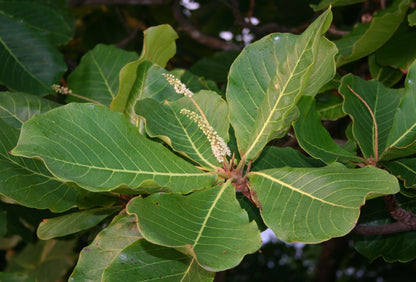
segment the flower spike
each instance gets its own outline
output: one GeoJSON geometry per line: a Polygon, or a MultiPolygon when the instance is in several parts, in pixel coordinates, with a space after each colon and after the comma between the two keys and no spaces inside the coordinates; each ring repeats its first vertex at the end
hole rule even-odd
{"type": "Polygon", "coordinates": [[[172,86],[174,86],[176,93],[181,94],[190,98],[193,96],[193,92],[188,89],[181,81],[171,74],[162,73],[164,74],[162,74],[172,86]]]}

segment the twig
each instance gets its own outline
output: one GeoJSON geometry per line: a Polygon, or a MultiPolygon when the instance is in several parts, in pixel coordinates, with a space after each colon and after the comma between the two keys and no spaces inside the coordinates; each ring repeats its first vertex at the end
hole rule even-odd
{"type": "Polygon", "coordinates": [[[178,0],[174,0],[172,3],[173,14],[180,26],[180,30],[186,32],[191,38],[200,43],[215,49],[222,50],[241,50],[240,46],[236,45],[236,44],[224,41],[216,37],[206,35],[202,33],[192,25],[192,24],[188,19],[184,17],[178,0]]]}
{"type": "Polygon", "coordinates": [[[113,45],[120,48],[126,45],[131,41],[136,38],[137,35],[140,29],[140,26],[137,26],[128,36],[121,41],[113,45]]]}
{"type": "Polygon", "coordinates": [[[393,195],[389,195],[384,197],[385,203],[387,209],[390,213],[393,218],[398,221],[393,223],[381,225],[359,225],[354,228],[352,232],[356,234],[367,235],[380,235],[397,233],[416,229],[416,215],[410,211],[404,209],[399,207],[397,201],[393,195]]]}
{"type": "Polygon", "coordinates": [[[71,7],[87,6],[98,5],[160,5],[165,3],[164,0],[68,0],[69,3],[71,7]]]}

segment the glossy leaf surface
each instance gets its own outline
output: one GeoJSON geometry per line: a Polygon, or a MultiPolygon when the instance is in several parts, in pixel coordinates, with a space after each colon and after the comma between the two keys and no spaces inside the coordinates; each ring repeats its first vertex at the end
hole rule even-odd
{"type": "Polygon", "coordinates": [[[403,158],[405,159],[400,159],[389,162],[383,164],[392,174],[397,176],[400,179],[404,181],[404,183],[405,187],[410,188],[416,188],[416,159],[414,158],[403,158]]]}
{"type": "Polygon", "coordinates": [[[334,76],[335,72],[334,56],[336,52],[335,46],[323,37],[330,24],[332,17],[331,11],[327,10],[301,35],[297,36],[289,34],[272,34],[246,47],[233,64],[230,70],[227,92],[227,100],[230,106],[231,122],[234,128],[239,148],[240,154],[248,160],[255,159],[268,141],[284,134],[288,129],[291,123],[296,117],[295,104],[305,90],[305,95],[315,95],[321,87],[334,76]],[[318,58],[320,58],[322,65],[316,65],[318,58]],[[312,77],[317,77],[314,81],[308,81],[312,77]]]}
{"type": "Polygon", "coordinates": [[[138,217],[139,228],[144,238],[153,243],[165,246],[174,247],[179,250],[194,257],[203,268],[213,271],[224,270],[238,265],[246,254],[255,252],[261,246],[261,238],[255,221],[250,222],[247,214],[240,206],[235,195],[235,191],[229,182],[219,186],[199,191],[186,196],[175,193],[157,193],[145,198],[136,198],[130,202],[127,208],[128,212],[134,214],[138,217]]]}
{"type": "Polygon", "coordinates": [[[263,219],[266,225],[272,229],[278,238],[288,242],[294,242],[317,243],[331,238],[345,235],[354,227],[359,216],[360,208],[364,203],[366,198],[370,198],[386,194],[396,193],[399,189],[396,178],[384,171],[373,167],[367,167],[359,169],[348,169],[338,163],[324,168],[294,168],[286,167],[255,172],[251,172],[249,176],[251,187],[256,196],[255,200],[260,208],[263,219]]]}
{"type": "Polygon", "coordinates": [[[22,132],[17,147],[13,150],[13,154],[21,156],[41,158],[53,174],[61,180],[75,182],[83,188],[93,191],[106,191],[121,187],[137,188],[143,186],[156,188],[161,186],[180,192],[187,192],[212,185],[216,180],[216,176],[204,173],[190,164],[176,156],[160,144],[153,142],[142,136],[134,125],[124,118],[122,114],[112,111],[107,108],[91,104],[80,104],[73,103],[34,117],[23,125],[22,132]]]}

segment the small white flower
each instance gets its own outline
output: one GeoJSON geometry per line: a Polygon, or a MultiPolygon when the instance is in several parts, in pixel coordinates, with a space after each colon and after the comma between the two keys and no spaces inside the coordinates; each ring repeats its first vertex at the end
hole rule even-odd
{"type": "Polygon", "coordinates": [[[210,143],[212,151],[214,155],[220,163],[224,162],[226,156],[231,156],[231,152],[229,148],[225,142],[212,127],[212,126],[205,121],[201,116],[194,112],[187,109],[183,109],[179,112],[185,115],[189,118],[194,121],[207,137],[207,138],[210,143]]]}
{"type": "Polygon", "coordinates": [[[193,92],[188,89],[180,80],[176,78],[171,74],[162,73],[164,74],[162,74],[172,86],[174,86],[176,93],[181,94],[190,98],[193,96],[193,92]]]}
{"type": "Polygon", "coordinates": [[[65,95],[71,94],[72,92],[73,91],[68,88],[57,84],[53,84],[51,87],[55,92],[65,95]]]}

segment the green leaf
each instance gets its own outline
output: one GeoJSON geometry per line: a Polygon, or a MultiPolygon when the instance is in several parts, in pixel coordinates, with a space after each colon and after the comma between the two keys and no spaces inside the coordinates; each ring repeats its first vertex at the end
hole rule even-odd
{"type": "Polygon", "coordinates": [[[17,147],[13,149],[13,154],[17,156],[34,157],[42,159],[52,174],[62,181],[71,181],[90,191],[108,191],[120,187],[136,188],[141,187],[156,188],[162,186],[178,192],[187,192],[213,185],[217,179],[216,175],[204,173],[187,162],[179,158],[160,144],[150,141],[139,133],[136,127],[124,118],[122,114],[112,111],[105,107],[92,104],[82,104],[72,103],[43,114],[35,116],[24,124],[17,147]]]}
{"type": "Polygon", "coordinates": [[[363,2],[366,0],[322,0],[317,4],[313,4],[309,5],[314,9],[312,10],[316,11],[322,10],[330,6],[334,7],[350,5],[363,2]]]}
{"type": "Polygon", "coordinates": [[[233,64],[230,71],[227,89],[227,97],[230,107],[231,122],[234,128],[239,148],[240,154],[248,161],[256,158],[268,141],[281,136],[287,131],[291,123],[296,117],[295,104],[302,94],[314,96],[320,88],[334,76],[335,72],[334,58],[336,51],[336,47],[322,36],[330,25],[332,17],[330,10],[326,10],[302,35],[280,34],[272,34],[246,47],[233,64]],[[319,58],[322,62],[322,66],[317,63],[319,58]],[[313,83],[309,78],[314,78],[313,83]]]}
{"type": "Polygon", "coordinates": [[[361,162],[361,159],[357,157],[353,154],[343,149],[334,141],[327,130],[323,126],[319,115],[315,107],[315,102],[312,97],[304,96],[297,104],[300,114],[299,118],[293,125],[299,145],[310,155],[315,158],[319,159],[328,164],[338,161],[342,161],[343,162],[351,160],[361,162]]]}
{"type": "MultiPolygon", "coordinates": [[[[123,66],[130,62],[137,60],[138,56],[133,52],[129,52],[115,47],[111,45],[98,44],[95,48],[86,53],[82,58],[80,63],[76,69],[68,76],[68,86],[72,91],[72,92],[87,98],[92,99],[108,106],[115,97],[119,87],[119,80],[118,75],[123,66]]],[[[69,95],[66,100],[67,102],[74,101],[80,102],[82,100],[73,96],[69,95]]]]}
{"type": "Polygon", "coordinates": [[[126,247],[135,241],[141,238],[141,236],[137,228],[137,224],[134,216],[129,216],[125,214],[121,214],[116,216],[110,224],[95,237],[94,241],[82,250],[77,264],[68,281],[102,281],[102,277],[105,269],[110,265],[114,258],[126,247]]]}
{"type": "Polygon", "coordinates": [[[372,77],[372,78],[381,82],[387,87],[391,87],[401,80],[403,73],[402,71],[388,66],[382,66],[377,63],[375,54],[373,54],[368,57],[369,70],[372,77]]]}
{"type": "Polygon", "coordinates": [[[343,108],[346,113],[350,115],[353,121],[353,134],[358,143],[365,158],[379,161],[388,144],[388,136],[393,127],[393,117],[398,107],[403,94],[402,90],[388,88],[378,81],[365,81],[353,75],[349,74],[342,79],[339,91],[344,97],[344,103],[343,108]]]}
{"type": "Polygon", "coordinates": [[[339,163],[321,168],[294,168],[286,167],[249,173],[249,177],[251,188],[256,196],[255,200],[260,208],[265,224],[272,229],[278,238],[288,242],[295,241],[309,243],[317,243],[335,237],[342,236],[350,232],[357,222],[361,207],[367,198],[388,194],[395,193],[399,190],[397,179],[385,171],[372,167],[367,167],[359,169],[348,169],[339,163]]]}
{"type": "Polygon", "coordinates": [[[323,93],[319,94],[315,97],[316,101],[316,108],[319,114],[323,120],[336,120],[344,116],[345,116],[345,114],[342,109],[342,105],[343,101],[342,97],[333,93],[328,91],[323,93]]]}
{"type": "Polygon", "coordinates": [[[194,256],[200,265],[209,271],[218,271],[231,268],[239,264],[245,255],[256,251],[261,245],[261,237],[255,221],[250,222],[247,214],[241,207],[235,196],[235,191],[229,182],[222,185],[196,192],[186,196],[175,193],[158,193],[145,198],[135,198],[127,205],[127,211],[137,216],[140,231],[145,239],[153,243],[165,246],[174,247],[182,252],[194,256]]]}
{"type": "MultiPolygon", "coordinates": [[[[378,257],[382,257],[387,262],[392,263],[397,261],[402,262],[408,262],[416,258],[416,231],[405,231],[407,232],[402,232],[385,235],[353,235],[354,248],[372,262],[378,257]]],[[[376,225],[389,224],[395,222],[386,208],[383,200],[373,200],[368,202],[363,208],[363,213],[359,223],[362,225],[376,225]]],[[[397,195],[396,198],[400,208],[414,212],[416,212],[415,208],[416,198],[407,198],[397,195]]]]}
{"type": "Polygon", "coordinates": [[[407,48],[410,46],[416,46],[416,28],[410,28],[404,21],[399,27],[396,32],[389,41],[384,44],[375,54],[377,63],[383,66],[391,66],[398,69],[407,70],[416,58],[416,48],[407,48]]]}
{"type": "Polygon", "coordinates": [[[408,18],[409,26],[414,27],[412,26],[416,26],[416,11],[411,12],[408,16],[408,18]]]}
{"type": "Polygon", "coordinates": [[[194,258],[183,254],[174,249],[155,245],[143,239],[137,241],[121,251],[108,268],[104,272],[103,277],[104,281],[148,281],[152,280],[165,281],[212,281],[214,277],[215,273],[207,271],[198,265],[194,258]]]}
{"type": "Polygon", "coordinates": [[[8,125],[16,129],[20,129],[23,123],[29,119],[34,115],[46,112],[56,107],[60,106],[60,104],[51,101],[40,97],[21,92],[9,92],[0,92],[0,118],[8,125]]]}
{"type": "Polygon", "coordinates": [[[416,103],[416,89],[415,85],[416,79],[416,60],[410,67],[405,81],[404,96],[394,116],[393,127],[388,137],[387,146],[383,156],[382,156],[384,160],[388,160],[401,157],[409,156],[416,153],[416,112],[414,111],[416,103]]]}
{"type": "MultiPolygon", "coordinates": [[[[186,156],[192,160],[209,169],[215,170],[220,164],[212,152],[211,145],[207,138],[195,122],[185,115],[180,113],[181,109],[187,109],[199,114],[198,110],[193,103],[188,97],[183,97],[176,101],[172,102],[166,101],[163,105],[152,99],[144,99],[137,102],[135,109],[137,114],[145,120],[147,133],[152,137],[158,137],[167,143],[176,151],[186,156]]],[[[220,96],[213,92],[205,90],[196,94],[192,97],[200,107],[210,124],[226,142],[228,139],[228,131],[229,127],[228,118],[228,105],[220,96]]]]}
{"type": "Polygon", "coordinates": [[[46,38],[55,45],[62,45],[70,41],[73,35],[73,30],[72,26],[64,17],[64,16],[55,9],[42,1],[23,1],[1,0],[0,3],[0,9],[6,14],[25,23],[26,26],[34,33],[38,33],[46,38]]]}
{"type": "Polygon", "coordinates": [[[178,78],[186,85],[188,89],[195,93],[196,93],[202,90],[211,90],[215,92],[220,93],[222,92],[214,81],[204,79],[204,77],[200,77],[194,74],[189,71],[181,70],[181,75],[177,77],[175,70],[174,70],[170,73],[174,72],[173,74],[178,78]]]}
{"type": "MultiPolygon", "coordinates": [[[[123,113],[134,121],[136,123],[136,117],[134,113],[134,107],[137,100],[144,98],[142,94],[144,88],[148,82],[147,73],[150,67],[154,64],[164,68],[169,59],[175,55],[176,51],[175,41],[178,37],[175,31],[168,25],[161,25],[154,27],[152,27],[144,31],[144,40],[142,52],[140,57],[137,61],[129,63],[121,69],[120,76],[120,87],[118,92],[111,105],[112,109],[123,113]]],[[[160,75],[157,80],[163,80],[160,75]]]]}
{"type": "Polygon", "coordinates": [[[75,241],[63,241],[53,240],[43,241],[39,240],[36,244],[27,244],[25,248],[17,255],[8,260],[8,265],[5,271],[8,272],[18,272],[26,274],[36,280],[34,281],[58,281],[63,280],[67,272],[73,267],[75,254],[73,253],[76,243],[75,241]]]}
{"type": "Polygon", "coordinates": [[[256,171],[274,168],[278,168],[286,166],[295,167],[317,167],[325,165],[321,161],[307,157],[300,152],[290,147],[281,148],[273,146],[266,146],[262,153],[252,166],[252,170],[256,171]]]}
{"type": "Polygon", "coordinates": [[[411,2],[411,0],[395,0],[389,8],[376,12],[373,16],[371,22],[364,24],[359,24],[349,33],[338,40],[333,41],[339,50],[337,60],[337,66],[339,67],[345,64],[362,58],[372,53],[389,40],[399,26],[405,16],[411,2]]]}
{"type": "Polygon", "coordinates": [[[36,96],[23,93],[0,92],[0,194],[4,195],[25,206],[41,209],[49,209],[55,212],[62,212],[69,209],[74,206],[85,207],[101,205],[107,205],[114,201],[112,197],[96,193],[92,193],[78,189],[64,183],[53,177],[40,160],[30,159],[12,156],[9,152],[17,143],[19,134],[19,130],[22,124],[34,115],[46,112],[58,105],[58,104],[36,96]]]}
{"type": "Polygon", "coordinates": [[[43,220],[39,226],[37,230],[37,235],[40,239],[44,240],[48,240],[53,238],[60,237],[76,233],[83,230],[91,228],[95,226],[106,218],[120,210],[120,207],[112,207],[108,208],[104,208],[90,209],[82,211],[70,213],[65,215],[43,220]]]}
{"type": "Polygon", "coordinates": [[[40,95],[44,95],[51,91],[50,85],[57,83],[66,69],[66,65],[63,59],[63,57],[49,40],[36,32],[32,31],[24,22],[13,18],[0,11],[0,60],[2,63],[0,70],[0,83],[6,86],[10,89],[40,95]]]}
{"type": "Polygon", "coordinates": [[[407,158],[405,159],[401,159],[385,163],[382,165],[385,167],[394,175],[398,177],[400,179],[404,181],[404,184],[406,188],[416,188],[416,158],[407,158]]]}

